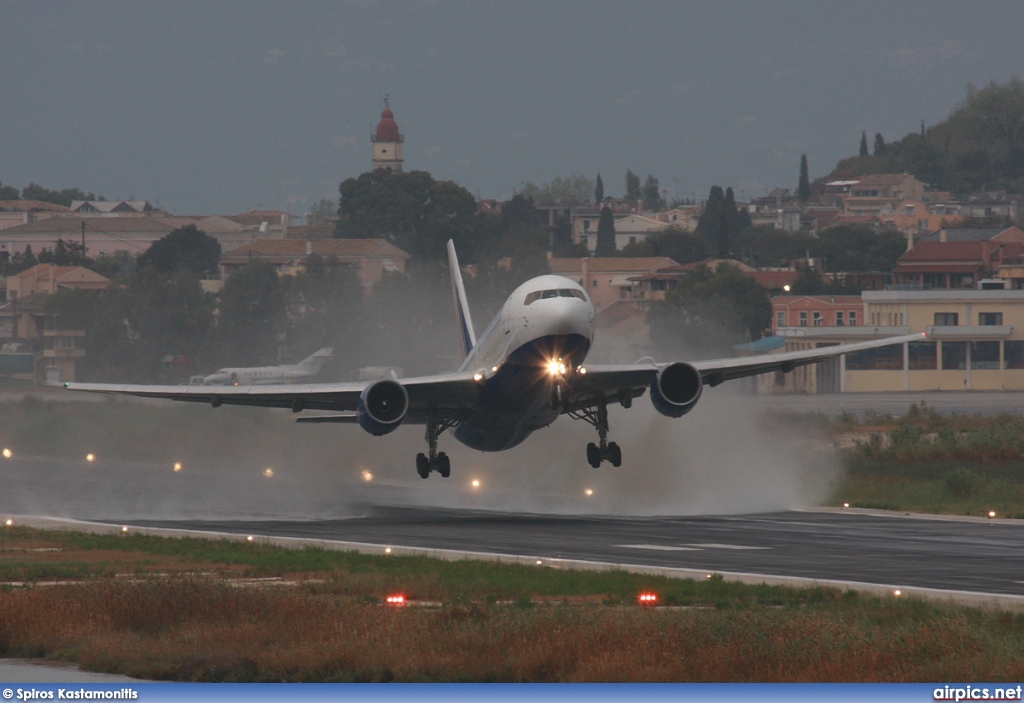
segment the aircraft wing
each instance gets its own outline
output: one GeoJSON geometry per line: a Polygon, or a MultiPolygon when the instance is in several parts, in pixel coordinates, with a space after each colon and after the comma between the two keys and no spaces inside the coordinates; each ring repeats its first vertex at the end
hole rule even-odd
{"type": "MultiPolygon", "coordinates": [[[[63,385],[67,390],[207,403],[215,407],[222,405],[236,405],[289,408],[296,412],[307,409],[347,412],[355,412],[360,395],[372,382],[264,385],[246,386],[205,386],[135,385],[67,382],[63,385]]],[[[476,401],[478,390],[471,373],[453,373],[399,380],[409,394],[409,415],[406,422],[415,422],[431,411],[452,414],[469,407],[476,401]]]]}
{"type": "MultiPolygon", "coordinates": [[[[919,333],[848,344],[821,347],[806,350],[723,359],[688,362],[700,373],[705,385],[716,386],[725,381],[776,371],[788,372],[797,367],[814,363],[839,355],[913,341],[923,341],[927,336],[923,333],[919,333]]],[[[659,371],[670,364],[653,362],[644,364],[622,365],[587,365],[585,377],[576,376],[571,385],[576,397],[565,405],[566,411],[571,411],[594,404],[601,398],[613,398],[639,397],[650,385],[659,371]]]]}

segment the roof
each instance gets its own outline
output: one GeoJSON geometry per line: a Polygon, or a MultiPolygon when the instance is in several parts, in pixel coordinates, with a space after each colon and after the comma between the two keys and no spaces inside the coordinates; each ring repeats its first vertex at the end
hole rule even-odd
{"type": "Polygon", "coordinates": [[[305,258],[310,247],[315,254],[325,257],[334,256],[340,259],[347,258],[391,258],[408,259],[410,255],[383,239],[339,239],[317,240],[279,239],[258,239],[223,254],[221,259],[248,259],[252,257],[288,259],[305,258]]]}
{"type": "Polygon", "coordinates": [[[59,284],[66,284],[76,282],[109,283],[108,278],[85,267],[79,266],[58,266],[44,262],[12,276],[22,280],[48,280],[52,279],[59,284]]]}
{"type": "MultiPolygon", "coordinates": [[[[589,273],[614,273],[645,272],[676,265],[675,261],[668,257],[595,257],[586,259],[589,273]]],[[[580,274],[582,271],[581,258],[553,258],[548,261],[552,273],[561,275],[570,274],[580,274]]]]}
{"type": "Polygon", "coordinates": [[[333,238],[334,224],[328,225],[304,225],[288,226],[285,236],[289,239],[314,240],[325,240],[333,238]]]}
{"type": "Polygon", "coordinates": [[[36,200],[22,200],[0,200],[0,211],[42,211],[65,212],[70,208],[65,206],[36,200]]]}
{"type": "Polygon", "coordinates": [[[911,175],[906,173],[897,174],[889,173],[866,174],[860,178],[859,185],[898,185],[903,183],[909,178],[915,178],[911,175]]]}
{"type": "Polygon", "coordinates": [[[942,264],[898,265],[893,270],[893,274],[910,273],[975,273],[983,269],[982,263],[978,263],[956,264],[952,263],[942,264]]]}
{"type": "Polygon", "coordinates": [[[145,211],[148,204],[147,200],[114,200],[110,201],[90,200],[73,200],[70,207],[70,211],[79,211],[77,210],[89,211],[93,210],[104,213],[121,212],[135,212],[140,213],[145,211]]]}
{"type": "Polygon", "coordinates": [[[375,134],[373,140],[375,142],[399,142],[403,141],[392,111],[387,107],[381,112],[381,118],[377,125],[375,134]]]}
{"type": "Polygon", "coordinates": [[[791,270],[784,271],[753,271],[746,274],[754,279],[758,284],[767,289],[782,289],[785,285],[794,283],[798,277],[799,272],[791,270]]]}
{"type": "MultiPolygon", "coordinates": [[[[990,240],[1009,229],[1006,227],[998,227],[996,228],[945,228],[947,242],[974,242],[990,240]]],[[[932,232],[920,240],[920,242],[940,242],[943,230],[939,229],[932,232]]]]}
{"type": "Polygon", "coordinates": [[[902,265],[917,262],[954,261],[981,261],[983,257],[983,241],[950,241],[946,242],[930,241],[921,241],[911,250],[900,257],[898,263],[902,265]]]}
{"type": "Polygon", "coordinates": [[[81,224],[85,221],[87,234],[90,230],[101,232],[158,232],[167,233],[184,226],[197,223],[194,219],[179,217],[114,217],[106,218],[70,216],[68,217],[54,217],[14,226],[0,230],[0,236],[15,234],[43,233],[48,234],[77,234],[81,232],[81,224]]]}
{"type": "Polygon", "coordinates": [[[793,306],[801,303],[808,304],[825,305],[848,306],[854,305],[858,306],[862,304],[862,296],[858,295],[780,295],[778,296],[773,296],[770,300],[773,306],[786,304],[793,306]]]}

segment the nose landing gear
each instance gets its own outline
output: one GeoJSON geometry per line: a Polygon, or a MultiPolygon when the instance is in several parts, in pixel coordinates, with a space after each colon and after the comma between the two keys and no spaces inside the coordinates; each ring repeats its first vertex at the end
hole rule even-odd
{"type": "Polygon", "coordinates": [[[621,466],[622,460],[621,448],[614,442],[608,442],[607,438],[609,430],[607,407],[607,401],[603,399],[596,406],[570,411],[568,414],[575,419],[582,419],[596,428],[599,435],[599,444],[587,443],[587,461],[594,469],[599,468],[604,461],[608,461],[615,467],[621,466]]]}

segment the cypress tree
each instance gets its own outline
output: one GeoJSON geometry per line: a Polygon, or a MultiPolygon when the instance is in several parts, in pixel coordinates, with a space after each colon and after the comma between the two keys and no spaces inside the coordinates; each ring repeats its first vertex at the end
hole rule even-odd
{"type": "Polygon", "coordinates": [[[876,133],[874,140],[873,150],[873,154],[876,156],[882,155],[885,151],[885,147],[886,147],[884,139],[880,133],[876,133]]]}
{"type": "Polygon", "coordinates": [[[599,221],[597,231],[597,241],[595,251],[595,256],[601,257],[614,256],[617,250],[615,239],[615,230],[613,213],[609,207],[605,206],[601,208],[599,221]]]}
{"type": "Polygon", "coordinates": [[[599,172],[597,176],[596,181],[594,196],[596,205],[600,206],[604,199],[604,187],[602,178],[599,172]]]}
{"type": "MultiPolygon", "coordinates": [[[[807,157],[806,154],[802,154],[800,164],[798,191],[801,202],[807,202],[810,197],[810,188],[807,157]]],[[[864,147],[866,150],[866,139],[864,147]]]]}
{"type": "Polygon", "coordinates": [[[867,139],[866,135],[866,131],[862,131],[861,141],[860,139],[859,156],[861,157],[865,157],[869,155],[867,139]]]}
{"type": "Polygon", "coordinates": [[[625,198],[635,205],[639,200],[641,196],[641,186],[640,177],[635,174],[628,168],[625,179],[626,191],[625,198]]]}

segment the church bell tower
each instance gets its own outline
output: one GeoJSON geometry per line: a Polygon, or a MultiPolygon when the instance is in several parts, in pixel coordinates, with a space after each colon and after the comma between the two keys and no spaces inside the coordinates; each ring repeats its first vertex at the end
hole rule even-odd
{"type": "Polygon", "coordinates": [[[385,97],[383,110],[375,132],[371,138],[373,145],[373,170],[384,169],[401,173],[403,161],[402,148],[404,137],[400,132],[397,123],[385,97]]]}

